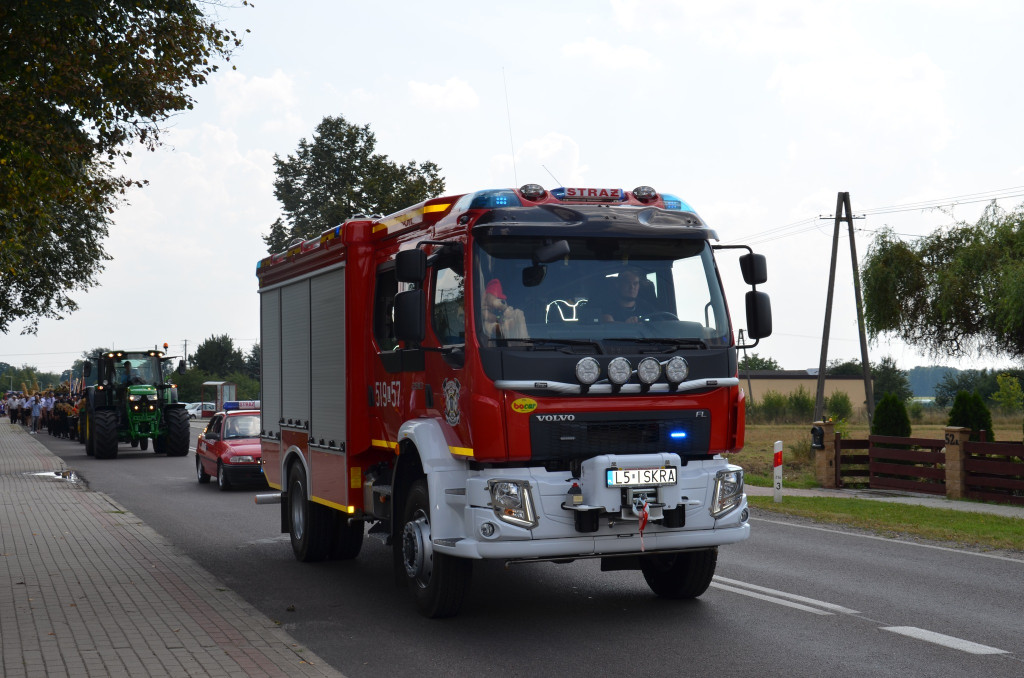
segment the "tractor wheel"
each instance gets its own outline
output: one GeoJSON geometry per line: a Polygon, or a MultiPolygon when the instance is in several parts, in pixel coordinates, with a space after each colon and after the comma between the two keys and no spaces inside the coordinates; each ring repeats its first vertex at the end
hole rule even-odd
{"type": "Polygon", "coordinates": [[[167,429],[164,452],[169,456],[183,456],[188,455],[190,431],[188,416],[183,408],[165,409],[165,418],[167,429]]]}
{"type": "Polygon", "coordinates": [[[93,418],[87,413],[85,413],[82,418],[81,426],[82,434],[81,433],[82,441],[85,446],[87,456],[94,456],[93,423],[93,418]]]}
{"type": "Polygon", "coordinates": [[[141,438],[139,441],[139,449],[142,451],[147,451],[149,446],[149,438],[141,438]]]}
{"type": "Polygon", "coordinates": [[[426,479],[421,478],[412,484],[407,495],[402,517],[401,530],[393,545],[397,559],[403,568],[404,577],[414,597],[418,611],[428,618],[452,617],[458,613],[469,586],[472,570],[472,562],[466,559],[434,552],[431,532],[430,501],[426,479]]]}
{"type": "Polygon", "coordinates": [[[99,410],[94,412],[90,418],[90,431],[94,454],[97,459],[109,459],[116,458],[118,451],[117,413],[112,410],[99,410]]]}
{"type": "Polygon", "coordinates": [[[660,597],[675,599],[689,599],[698,597],[706,591],[712,581],[717,562],[717,547],[705,550],[668,554],[653,554],[641,557],[641,570],[646,581],[653,592],[660,597]]]}

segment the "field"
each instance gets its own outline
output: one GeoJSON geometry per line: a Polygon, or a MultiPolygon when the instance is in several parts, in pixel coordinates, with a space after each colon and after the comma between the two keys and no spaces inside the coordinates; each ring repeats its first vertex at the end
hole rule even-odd
{"type": "MultiPolygon", "coordinates": [[[[772,486],[774,442],[783,441],[783,486],[799,488],[817,487],[814,475],[814,459],[811,448],[810,422],[803,424],[748,424],[746,430],[746,443],[743,451],[729,456],[732,462],[741,466],[746,470],[746,483],[757,486],[772,486]]],[[[945,426],[945,412],[934,412],[925,415],[920,422],[912,422],[912,437],[942,439],[945,426]]],[[[1020,416],[998,417],[993,414],[993,427],[996,441],[1020,441],[1022,437],[1022,421],[1020,416]]],[[[867,439],[869,432],[867,421],[849,423],[847,439],[867,439]]]]}

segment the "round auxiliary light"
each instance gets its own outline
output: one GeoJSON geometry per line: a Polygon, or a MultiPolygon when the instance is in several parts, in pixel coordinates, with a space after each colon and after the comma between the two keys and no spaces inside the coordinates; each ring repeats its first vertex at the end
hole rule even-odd
{"type": "Polygon", "coordinates": [[[657,197],[657,192],[652,187],[644,185],[646,186],[640,186],[634,189],[633,194],[636,199],[645,202],[653,200],[657,197]]]}
{"type": "Polygon", "coordinates": [[[581,384],[588,386],[594,384],[600,376],[600,366],[596,359],[592,357],[583,357],[577,364],[575,369],[576,377],[581,384]]]}
{"type": "Polygon", "coordinates": [[[539,184],[531,183],[523,185],[520,189],[521,194],[526,198],[532,200],[537,200],[544,197],[547,191],[539,184]]]}
{"type": "Polygon", "coordinates": [[[622,385],[628,381],[632,373],[632,369],[628,360],[623,357],[616,357],[608,363],[608,378],[613,384],[622,385]]]}
{"type": "Polygon", "coordinates": [[[688,375],[688,364],[686,360],[679,356],[675,356],[668,361],[665,366],[666,377],[670,383],[677,384],[685,381],[688,375]]]}
{"type": "Polygon", "coordinates": [[[638,377],[643,384],[649,385],[657,381],[661,374],[661,365],[659,361],[652,357],[646,357],[638,363],[637,372],[638,377]]]}

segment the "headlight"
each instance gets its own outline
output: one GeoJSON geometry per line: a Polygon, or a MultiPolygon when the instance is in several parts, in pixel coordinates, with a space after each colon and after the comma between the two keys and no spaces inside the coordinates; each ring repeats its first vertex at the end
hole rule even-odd
{"type": "Polygon", "coordinates": [[[666,377],[670,383],[677,384],[685,381],[688,375],[688,364],[686,360],[679,356],[675,356],[668,361],[665,367],[666,377]]]}
{"type": "Polygon", "coordinates": [[[505,522],[522,527],[533,528],[538,524],[533,508],[528,482],[515,480],[493,480],[488,483],[492,507],[497,517],[505,522]]]}
{"type": "Polygon", "coordinates": [[[576,377],[581,384],[589,386],[595,383],[600,375],[600,366],[596,359],[589,357],[583,357],[577,364],[575,369],[576,377]]]}
{"type": "Polygon", "coordinates": [[[710,511],[712,517],[717,518],[739,506],[742,500],[744,485],[743,469],[730,465],[728,468],[718,471],[716,475],[713,496],[710,511]]]}
{"type": "Polygon", "coordinates": [[[255,460],[253,456],[249,455],[240,455],[229,458],[229,463],[253,463],[255,460]]]}
{"type": "Polygon", "coordinates": [[[620,385],[625,384],[629,379],[632,373],[631,365],[627,359],[623,357],[616,357],[608,363],[608,378],[613,384],[620,385]]]}
{"type": "Polygon", "coordinates": [[[658,360],[652,357],[646,357],[638,363],[637,371],[638,377],[643,384],[652,384],[657,381],[661,374],[661,366],[658,360]]]}
{"type": "Polygon", "coordinates": [[[136,402],[142,400],[143,396],[135,394],[130,394],[129,397],[129,401],[134,402],[136,402]]]}

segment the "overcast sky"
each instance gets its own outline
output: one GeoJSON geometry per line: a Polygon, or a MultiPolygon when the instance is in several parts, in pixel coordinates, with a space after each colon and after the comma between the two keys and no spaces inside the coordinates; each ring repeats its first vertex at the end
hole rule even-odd
{"type": "MultiPolygon", "coordinates": [[[[399,162],[432,160],[440,166],[450,194],[530,183],[631,188],[642,183],[684,198],[729,243],[749,243],[768,258],[775,333],[754,350],[790,369],[817,367],[821,347],[833,223],[817,217],[834,213],[838,191],[849,191],[856,215],[858,256],[866,254],[874,231],[887,225],[910,238],[962,219],[974,222],[989,196],[1008,208],[1024,202],[1024,106],[1019,39],[1024,3],[947,0],[858,2],[629,0],[561,2],[351,2],[347,0],[264,0],[252,8],[221,9],[221,21],[234,30],[252,29],[232,62],[196,93],[197,107],[173,119],[163,150],[138,154],[126,172],[149,181],[115,216],[106,250],[113,256],[94,289],[76,295],[80,311],[60,321],[42,321],[36,337],[19,336],[20,325],[0,339],[0,361],[58,372],[93,347],[146,348],[168,342],[176,355],[214,335],[228,334],[243,351],[259,338],[256,263],[265,253],[261,237],[280,212],[273,190],[273,154],[288,155],[328,115],[372,126],[380,151],[399,162]]],[[[829,358],[859,358],[849,242],[842,238],[829,358]]],[[[931,363],[984,368],[1007,364],[1002,358],[957,361],[931,358],[886,337],[869,348],[872,361],[891,355],[903,369],[931,363]]],[[[720,259],[736,327],[745,326],[738,266],[733,258],[720,259]]]]}

